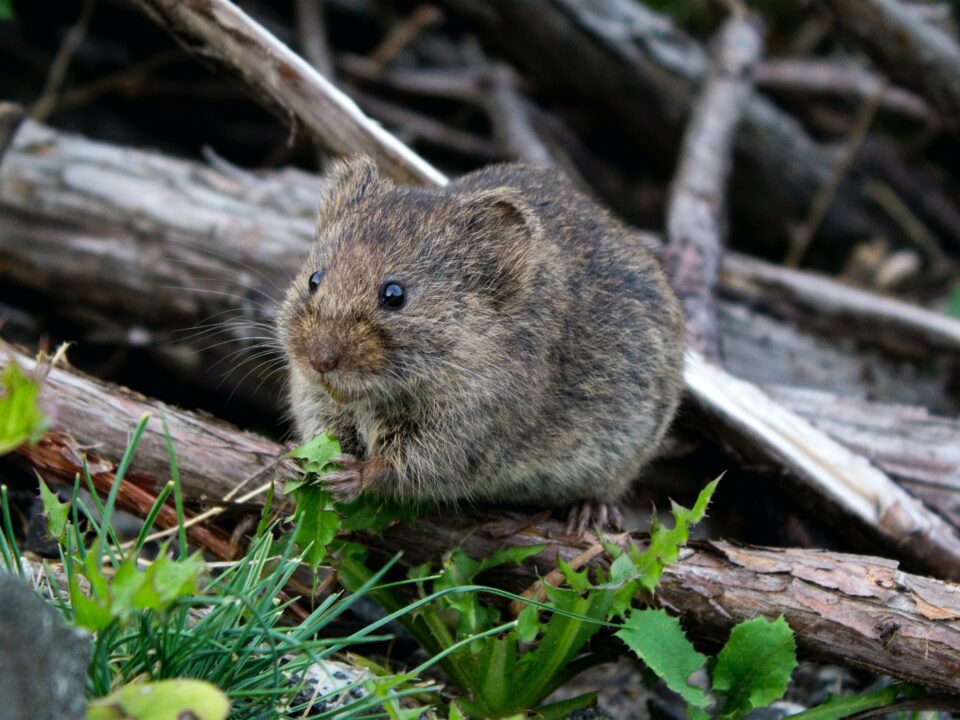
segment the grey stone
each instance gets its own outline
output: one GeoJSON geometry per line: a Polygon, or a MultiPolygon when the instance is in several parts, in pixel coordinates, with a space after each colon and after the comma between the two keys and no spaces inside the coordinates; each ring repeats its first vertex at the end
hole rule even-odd
{"type": "Polygon", "coordinates": [[[86,633],[68,625],[57,610],[42,600],[25,581],[0,569],[0,720],[82,720],[85,713],[84,693],[87,668],[91,650],[90,639],[86,633]]]}

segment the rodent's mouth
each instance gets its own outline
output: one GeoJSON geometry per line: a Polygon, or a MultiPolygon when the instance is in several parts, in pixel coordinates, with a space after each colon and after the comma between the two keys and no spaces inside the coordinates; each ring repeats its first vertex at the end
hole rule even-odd
{"type": "Polygon", "coordinates": [[[354,395],[344,389],[336,387],[328,382],[318,378],[317,382],[327,393],[333,399],[340,404],[348,404],[354,399],[354,395]]]}

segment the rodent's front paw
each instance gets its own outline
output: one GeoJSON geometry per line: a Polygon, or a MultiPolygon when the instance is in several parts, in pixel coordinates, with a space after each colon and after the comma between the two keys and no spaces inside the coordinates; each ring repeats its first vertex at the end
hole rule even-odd
{"type": "Polygon", "coordinates": [[[324,484],[338,502],[344,503],[354,501],[365,491],[385,478],[389,473],[389,467],[383,460],[358,460],[354,455],[342,454],[332,459],[341,469],[328,474],[323,477],[324,484]]]}

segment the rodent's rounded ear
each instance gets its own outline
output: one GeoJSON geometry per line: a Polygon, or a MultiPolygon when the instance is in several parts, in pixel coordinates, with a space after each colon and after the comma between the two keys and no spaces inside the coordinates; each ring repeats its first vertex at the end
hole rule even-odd
{"type": "Polygon", "coordinates": [[[460,220],[468,232],[493,233],[497,236],[505,235],[504,231],[520,232],[532,240],[542,236],[542,226],[536,214],[517,190],[509,187],[499,187],[470,194],[461,200],[460,220]]]}
{"type": "Polygon", "coordinates": [[[370,194],[383,191],[391,186],[391,181],[380,176],[374,161],[367,155],[355,155],[336,160],[322,178],[322,191],[318,214],[318,221],[325,217],[330,217],[342,211],[355,202],[370,194]]]}
{"type": "Polygon", "coordinates": [[[477,290],[481,290],[500,307],[506,307],[516,299],[524,297],[533,284],[543,232],[540,220],[519,191],[509,187],[500,187],[469,194],[461,199],[456,221],[465,238],[461,248],[465,261],[470,267],[470,272],[465,273],[477,290]]]}

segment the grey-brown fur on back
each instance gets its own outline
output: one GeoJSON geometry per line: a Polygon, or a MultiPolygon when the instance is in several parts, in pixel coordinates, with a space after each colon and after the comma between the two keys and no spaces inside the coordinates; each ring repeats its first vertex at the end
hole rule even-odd
{"type": "Polygon", "coordinates": [[[399,496],[453,501],[480,499],[558,505],[582,499],[618,501],[659,444],[676,410],[682,387],[682,313],[652,254],[628,229],[554,170],[502,164],[469,173],[442,189],[400,188],[378,177],[368,162],[354,161],[339,168],[319,216],[318,238],[305,272],[324,266],[327,296],[307,299],[296,278],[279,317],[280,334],[291,356],[291,407],[304,437],[328,427],[361,457],[384,457],[400,471],[396,486],[377,490],[399,496]],[[364,351],[356,356],[357,371],[343,380],[344,392],[357,393],[349,403],[338,403],[312,381],[298,354],[298,343],[312,332],[332,333],[364,351]],[[374,285],[387,276],[399,278],[411,288],[409,306],[393,314],[379,313],[370,298],[374,285]]]}

